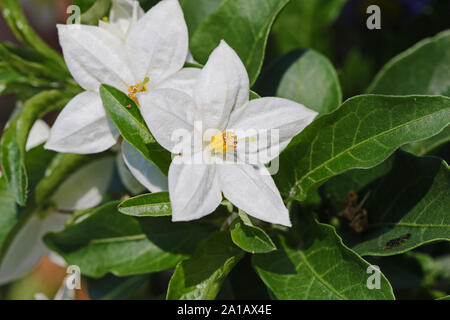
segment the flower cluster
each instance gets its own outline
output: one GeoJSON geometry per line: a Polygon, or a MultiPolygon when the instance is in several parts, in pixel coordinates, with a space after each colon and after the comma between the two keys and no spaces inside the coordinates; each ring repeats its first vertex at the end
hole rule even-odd
{"type": "MultiPolygon", "coordinates": [[[[203,68],[184,68],[189,52],[188,30],[178,0],[163,0],[145,14],[136,0],[114,0],[108,23],[102,20],[98,26],[58,25],[59,37],[66,63],[73,77],[85,91],[73,98],[60,114],[52,128],[45,148],[61,152],[88,154],[102,152],[116,145],[119,137],[119,131],[108,117],[99,94],[100,85],[105,84],[116,87],[135,101],[150,131],[158,143],[173,154],[167,179],[158,168],[125,140],[120,144],[123,177],[130,171],[137,181],[151,191],[169,190],[173,221],[186,221],[200,218],[215,211],[224,197],[240,209],[261,220],[287,226],[291,225],[288,212],[266,165],[275,159],[294,137],[313,121],[317,113],[297,103],[285,99],[268,97],[251,100],[249,78],[244,65],[234,50],[223,40],[213,52],[203,68]]],[[[128,185],[133,184],[128,176],[128,185]]]]}

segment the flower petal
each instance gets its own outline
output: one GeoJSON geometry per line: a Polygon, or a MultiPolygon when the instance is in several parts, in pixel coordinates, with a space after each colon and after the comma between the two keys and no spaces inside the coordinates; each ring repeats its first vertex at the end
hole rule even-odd
{"type": "Polygon", "coordinates": [[[46,122],[40,119],[38,119],[34,124],[30,130],[26,144],[26,151],[38,146],[47,140],[50,134],[50,129],[46,122]]]}
{"type": "Polygon", "coordinates": [[[264,166],[259,167],[246,164],[226,164],[218,166],[221,189],[223,191],[225,198],[250,215],[264,221],[287,226],[291,226],[288,210],[286,208],[279,192],[273,180],[264,166]]]}
{"type": "Polygon", "coordinates": [[[137,22],[140,18],[144,16],[145,12],[140,6],[139,2],[136,0],[113,0],[112,2],[110,14],[109,19],[109,23],[118,24],[124,33],[126,33],[131,25],[137,22]]]}
{"type": "Polygon", "coordinates": [[[247,72],[239,57],[231,47],[222,40],[220,44],[211,54],[208,61],[203,69],[195,89],[194,98],[202,114],[205,129],[217,129],[222,131],[226,126],[231,112],[234,108],[238,108],[248,102],[249,98],[249,80],[247,72]]]}
{"type": "Polygon", "coordinates": [[[141,153],[128,143],[124,140],[122,143],[122,153],[123,159],[128,168],[133,176],[146,188],[151,192],[157,192],[164,191],[168,190],[168,179],[157,166],[146,159],[141,153]]]}
{"type": "Polygon", "coordinates": [[[186,164],[182,163],[178,164],[172,162],[169,171],[169,191],[172,209],[172,221],[188,221],[198,219],[211,213],[217,208],[222,200],[222,195],[220,191],[218,178],[215,165],[186,164]]]}
{"type": "Polygon", "coordinates": [[[162,88],[175,89],[181,91],[189,95],[189,96],[193,96],[194,87],[201,73],[201,69],[197,68],[183,68],[183,69],[170,76],[159,83],[157,85],[155,88],[159,88],[164,89],[162,88]]]}
{"type": "Polygon", "coordinates": [[[193,129],[195,106],[193,99],[183,92],[171,89],[155,89],[147,92],[139,96],[140,109],[144,119],[155,139],[166,149],[174,153],[180,152],[177,148],[180,144],[180,138],[184,138],[188,135],[192,135],[193,129]]]}
{"type": "Polygon", "coordinates": [[[260,163],[266,163],[277,157],[282,150],[288,145],[292,138],[298,134],[315,119],[318,113],[298,103],[285,99],[268,97],[253,100],[243,107],[232,112],[228,126],[229,129],[237,133],[240,132],[239,139],[252,137],[252,139],[246,139],[247,144],[238,142],[238,152],[244,148],[246,153],[256,152],[260,163]],[[254,146],[250,145],[252,142],[254,146]]]}
{"type": "Polygon", "coordinates": [[[67,210],[82,210],[94,207],[100,203],[112,179],[114,167],[114,157],[109,157],[94,161],[86,165],[68,177],[61,186],[57,189],[52,198],[58,209],[67,210]]]}
{"type": "Polygon", "coordinates": [[[116,163],[118,170],[119,176],[122,183],[125,187],[130,193],[133,196],[141,193],[145,191],[146,189],[132,174],[127,166],[124,161],[122,152],[121,152],[117,154],[116,159],[116,163]]]}
{"type": "Polygon", "coordinates": [[[33,268],[38,263],[42,256],[49,251],[44,244],[42,240],[43,235],[51,231],[58,231],[64,227],[65,223],[71,216],[66,214],[50,213],[44,219],[37,215],[32,215],[15,237],[4,257],[3,261],[0,267],[0,285],[10,282],[23,276],[33,268]]]}
{"type": "Polygon", "coordinates": [[[99,84],[108,84],[116,87],[121,90],[127,90],[129,86],[137,82],[127,65],[127,59],[123,41],[106,30],[95,26],[77,25],[58,25],[59,42],[63,50],[64,57],[67,65],[72,75],[79,85],[86,90],[98,91],[99,84]]]}
{"type": "Polygon", "coordinates": [[[117,129],[108,118],[103,106],[99,93],[87,91],[79,94],[69,102],[59,115],[52,128],[49,139],[44,148],[60,152],[69,153],[86,154],[102,152],[108,149],[116,143],[119,133],[117,129]]]}
{"type": "Polygon", "coordinates": [[[128,47],[130,59],[135,74],[140,81],[149,76],[151,82],[157,83],[179,70],[183,67],[188,51],[188,32],[183,13],[181,8],[177,0],[163,0],[156,5],[143,16],[137,23],[133,25],[129,31],[126,42],[128,47]]]}

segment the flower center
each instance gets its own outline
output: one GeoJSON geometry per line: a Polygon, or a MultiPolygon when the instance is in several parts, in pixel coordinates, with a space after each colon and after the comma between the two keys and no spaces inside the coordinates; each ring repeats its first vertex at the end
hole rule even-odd
{"type": "Polygon", "coordinates": [[[128,89],[128,96],[135,101],[136,104],[139,104],[136,96],[137,94],[142,92],[146,92],[148,89],[146,85],[149,81],[149,79],[147,76],[142,83],[140,82],[134,85],[131,85],[128,89]]]}
{"type": "Polygon", "coordinates": [[[212,149],[218,152],[223,153],[227,152],[231,150],[235,150],[237,146],[238,140],[237,141],[237,136],[233,134],[234,133],[230,131],[226,131],[213,137],[211,141],[211,145],[212,149]]]}

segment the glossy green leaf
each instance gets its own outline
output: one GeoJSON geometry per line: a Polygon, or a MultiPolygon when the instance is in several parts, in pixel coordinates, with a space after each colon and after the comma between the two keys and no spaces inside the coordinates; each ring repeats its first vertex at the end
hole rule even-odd
{"type": "MultiPolygon", "coordinates": [[[[421,41],[409,49],[390,60],[377,75],[368,89],[368,93],[400,95],[422,94],[427,95],[437,95],[450,96],[450,31],[445,31],[432,38],[421,41]]],[[[418,155],[423,155],[429,153],[450,140],[450,128],[448,128],[437,135],[428,139],[405,146],[405,150],[418,155]]]]}
{"type": "Polygon", "coordinates": [[[134,101],[121,91],[107,85],[101,85],[100,90],[100,94],[105,108],[108,114],[119,130],[124,139],[126,140],[140,152],[144,155],[144,157],[158,166],[163,173],[167,174],[171,161],[171,157],[170,153],[158,144],[149,131],[139,110],[134,101]]]}
{"type": "Polygon", "coordinates": [[[404,150],[409,152],[420,156],[428,154],[432,154],[433,152],[437,150],[445,144],[450,141],[450,126],[448,126],[436,135],[424,140],[411,143],[403,147],[404,150]]]}
{"type": "Polygon", "coordinates": [[[434,96],[412,96],[404,97],[367,95],[352,98],[346,101],[339,109],[316,120],[301,133],[293,139],[291,143],[280,156],[280,170],[274,178],[281,192],[292,199],[302,201],[307,197],[308,191],[334,176],[354,168],[370,168],[380,163],[401,146],[407,143],[427,138],[436,134],[450,123],[450,99],[446,97],[434,96]]]}
{"type": "Polygon", "coordinates": [[[119,213],[117,209],[118,202],[111,202],[93,210],[81,221],[69,226],[61,232],[47,234],[44,238],[47,245],[58,253],[70,264],[75,264],[79,266],[83,274],[97,278],[110,272],[118,276],[123,276],[153,272],[169,269],[175,267],[177,263],[189,257],[195,249],[198,242],[204,239],[211,231],[210,227],[199,222],[181,223],[174,223],[167,217],[136,218],[119,213]]]}
{"type": "Polygon", "coordinates": [[[182,7],[189,32],[189,35],[192,36],[199,25],[211,14],[216,10],[222,1],[223,0],[180,0],[180,4],[182,7]]]}
{"type": "Polygon", "coordinates": [[[445,31],[432,38],[423,40],[411,48],[402,53],[388,62],[378,74],[368,89],[368,93],[400,95],[420,94],[427,95],[439,95],[450,96],[450,31],[445,31]]]}
{"type": "Polygon", "coordinates": [[[2,137],[1,144],[1,164],[10,190],[16,199],[17,203],[21,205],[25,204],[27,196],[28,181],[27,176],[25,162],[25,148],[29,132],[35,121],[50,111],[61,109],[66,105],[69,99],[59,91],[53,90],[40,93],[27,101],[24,106],[20,114],[16,116],[5,131],[2,137]]]}
{"type": "Polygon", "coordinates": [[[373,274],[366,272],[370,264],[344,245],[341,239],[336,233],[333,227],[314,221],[308,214],[300,219],[297,233],[300,238],[297,244],[293,248],[280,236],[279,250],[270,253],[253,255],[252,260],[253,266],[261,278],[276,298],[293,300],[298,299],[328,300],[342,299],[346,300],[363,299],[393,299],[394,295],[390,284],[384,276],[380,273],[380,289],[369,289],[367,285],[369,278],[373,274]]]}
{"type": "Polygon", "coordinates": [[[229,273],[233,268],[245,255],[243,251],[233,245],[229,233],[225,232],[216,232],[200,243],[196,252],[191,258],[178,264],[170,281],[167,296],[167,300],[212,300],[217,296],[224,281],[229,273]]]}
{"type": "Polygon", "coordinates": [[[120,203],[117,209],[122,213],[127,215],[140,217],[151,216],[155,217],[162,216],[168,216],[172,214],[170,202],[169,193],[167,192],[160,192],[156,193],[150,193],[137,196],[126,200],[120,203]]]}
{"type": "Polygon", "coordinates": [[[32,28],[28,22],[18,0],[1,0],[2,12],[5,19],[15,36],[26,45],[35,49],[45,56],[56,61],[61,66],[65,69],[65,64],[62,56],[58,53],[42,40],[36,32],[32,28]]]}
{"type": "Polygon", "coordinates": [[[263,96],[275,96],[292,100],[302,104],[322,114],[329,113],[338,107],[342,102],[342,95],[341,90],[336,72],[333,66],[326,57],[312,50],[297,50],[289,53],[277,60],[264,71],[254,86],[254,90],[263,96]]]}
{"type": "Polygon", "coordinates": [[[191,38],[190,48],[194,59],[200,63],[205,64],[210,54],[219,44],[222,39],[226,41],[238,54],[246,67],[252,85],[258,76],[263,63],[266,44],[270,29],[277,15],[290,0],[223,0],[217,9],[204,20],[198,27],[191,38]]]}
{"type": "Polygon", "coordinates": [[[244,212],[240,211],[239,214],[239,218],[236,218],[232,223],[230,227],[230,232],[233,243],[239,247],[243,250],[250,253],[263,253],[270,252],[276,250],[276,246],[271,239],[264,230],[260,228],[253,225],[250,220],[248,216],[244,212]]]}
{"type": "Polygon", "coordinates": [[[404,152],[398,152],[393,167],[389,175],[384,178],[374,191],[368,201],[367,209],[369,220],[369,229],[364,238],[363,242],[352,248],[361,255],[371,255],[384,256],[402,253],[427,243],[442,240],[450,241],[450,217],[448,213],[450,206],[450,170],[447,164],[438,158],[432,157],[425,157],[421,158],[404,152]],[[404,240],[399,239],[406,236],[404,240]]]}

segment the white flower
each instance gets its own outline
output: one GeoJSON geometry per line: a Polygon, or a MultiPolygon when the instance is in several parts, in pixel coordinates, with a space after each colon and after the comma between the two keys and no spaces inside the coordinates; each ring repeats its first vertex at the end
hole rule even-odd
{"type": "MultiPolygon", "coordinates": [[[[104,84],[111,85],[126,93],[136,102],[140,93],[158,88],[175,88],[190,93],[194,83],[201,71],[196,68],[182,68],[188,54],[188,33],[182,10],[177,0],[163,0],[142,16],[142,10],[137,7],[136,1],[122,1],[114,1],[111,23],[101,23],[100,27],[81,25],[58,25],[59,37],[66,63],[74,79],[85,91],[73,98],[59,115],[51,130],[50,137],[45,147],[60,152],[84,154],[102,152],[112,147],[117,141],[119,132],[106,113],[99,94],[99,85],[104,84]],[[125,6],[124,10],[120,10],[119,6],[125,6]],[[127,6],[133,10],[126,10],[127,6]]],[[[140,161],[141,154],[124,155],[124,158],[140,161]]],[[[150,180],[150,176],[143,180],[150,180]]]]}
{"type": "Polygon", "coordinates": [[[275,185],[264,164],[277,157],[280,151],[287,146],[291,139],[313,121],[317,113],[297,103],[282,98],[263,98],[249,101],[249,79],[243,64],[235,52],[223,40],[220,45],[214,50],[195,85],[193,98],[185,93],[171,89],[160,89],[147,92],[140,97],[141,111],[145,120],[156,140],[165,148],[178,156],[173,159],[169,171],[169,187],[173,221],[186,221],[200,218],[214,211],[222,200],[222,192],[225,197],[239,208],[259,219],[272,223],[290,226],[289,214],[275,185]],[[178,141],[173,139],[180,130],[191,133],[194,137],[200,133],[202,144],[192,146],[192,140],[183,139],[181,147],[178,141]],[[258,144],[260,129],[266,132],[277,132],[279,139],[262,145],[258,144]],[[211,129],[217,130],[213,135],[204,134],[211,129]],[[232,163],[221,161],[225,157],[233,159],[232,163]],[[252,156],[256,156],[258,162],[248,162],[252,156]],[[184,155],[185,150],[193,150],[194,154],[184,155]],[[202,128],[198,130],[197,121],[201,121],[202,128]],[[194,161],[199,158],[203,159],[200,164],[194,161]],[[252,148],[247,150],[249,141],[252,148]],[[249,135],[244,132],[254,132],[249,135]]]}

